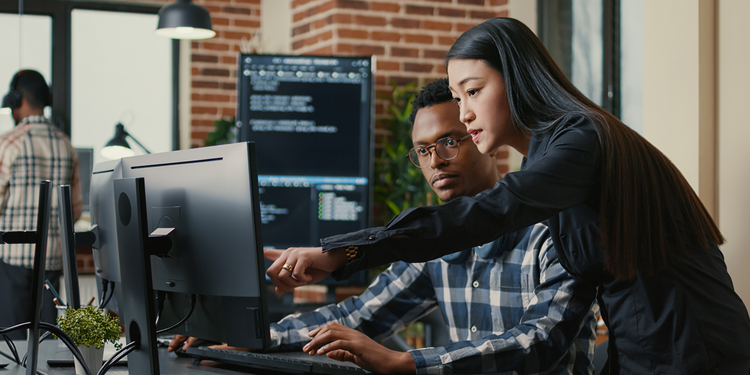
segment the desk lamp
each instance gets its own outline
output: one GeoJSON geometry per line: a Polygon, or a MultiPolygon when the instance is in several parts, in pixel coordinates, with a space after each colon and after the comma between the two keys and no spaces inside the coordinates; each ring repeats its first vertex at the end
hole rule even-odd
{"type": "Polygon", "coordinates": [[[136,139],[126,131],[121,123],[117,123],[115,129],[115,135],[105,146],[100,152],[103,157],[113,160],[135,155],[135,153],[129,145],[126,139],[128,137],[141,147],[146,153],[150,154],[151,152],[147,149],[136,139]]]}
{"type": "Polygon", "coordinates": [[[206,39],[214,37],[216,32],[212,30],[211,19],[208,11],[204,8],[193,3],[192,0],[178,0],[174,3],[166,5],[160,9],[157,29],[154,34],[175,39],[206,39]]]}

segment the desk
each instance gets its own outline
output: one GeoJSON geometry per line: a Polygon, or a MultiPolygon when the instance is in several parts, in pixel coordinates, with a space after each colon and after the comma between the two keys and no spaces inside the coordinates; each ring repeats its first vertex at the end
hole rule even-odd
{"type": "MultiPolygon", "coordinates": [[[[177,357],[174,353],[167,352],[166,348],[159,347],[159,359],[160,371],[162,375],[191,375],[214,374],[234,375],[241,374],[251,374],[246,370],[210,361],[202,361],[199,366],[193,366],[193,359],[177,357]]],[[[41,372],[48,375],[75,375],[75,366],[65,367],[47,367],[46,358],[60,358],[69,351],[67,347],[59,346],[59,340],[49,339],[41,343],[37,368],[41,372]]],[[[0,363],[11,363],[6,367],[0,370],[0,375],[26,375],[26,369],[0,354],[0,363]]],[[[128,375],[127,367],[118,365],[111,368],[106,374],[128,375]]],[[[20,357],[24,356],[27,345],[25,340],[14,340],[20,357]]],[[[0,350],[8,355],[10,352],[4,341],[0,340],[0,350]]],[[[136,375],[148,375],[146,374],[132,374],[136,375]]]]}

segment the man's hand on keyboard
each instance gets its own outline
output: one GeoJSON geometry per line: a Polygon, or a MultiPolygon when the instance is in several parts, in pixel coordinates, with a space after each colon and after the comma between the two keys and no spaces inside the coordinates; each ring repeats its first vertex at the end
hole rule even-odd
{"type": "Polygon", "coordinates": [[[391,350],[374,341],[362,333],[337,323],[329,323],[314,330],[309,335],[314,339],[304,347],[303,351],[312,354],[323,354],[332,359],[352,362],[369,371],[383,374],[402,373],[416,373],[416,367],[412,356],[406,352],[400,352],[391,350]]]}
{"type": "MultiPolygon", "coordinates": [[[[179,349],[185,350],[189,347],[196,343],[199,339],[195,337],[190,337],[182,335],[176,334],[171,341],[168,347],[168,352],[172,352],[179,349]]],[[[218,345],[211,345],[207,347],[217,349],[231,350],[246,351],[251,351],[250,349],[237,347],[233,347],[229,346],[225,343],[218,345]]]]}
{"type": "Polygon", "coordinates": [[[183,351],[194,344],[198,339],[194,337],[190,337],[183,335],[175,334],[168,347],[168,352],[172,352],[176,350],[181,348],[183,351]]]}

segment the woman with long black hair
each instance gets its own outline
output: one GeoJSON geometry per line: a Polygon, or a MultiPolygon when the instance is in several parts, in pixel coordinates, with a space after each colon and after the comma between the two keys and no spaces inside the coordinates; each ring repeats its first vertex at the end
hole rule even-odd
{"type": "MultiPolygon", "coordinates": [[[[268,272],[281,292],[312,282],[333,269],[336,277],[346,277],[356,271],[399,260],[411,262],[426,261],[459,249],[486,243],[506,233],[545,220],[564,267],[576,277],[599,288],[598,299],[610,336],[609,369],[611,374],[748,374],[750,370],[750,321],[746,307],[735,292],[719,247],[725,239],[691,187],[676,167],[653,145],[580,93],[564,75],[533,32],[516,19],[500,18],[488,20],[461,35],[445,57],[449,81],[462,121],[482,154],[507,144],[526,156],[520,172],[510,173],[493,188],[473,197],[460,198],[437,207],[420,207],[404,211],[385,226],[322,239],[322,248],[294,249],[268,255],[277,260],[268,272]]],[[[348,350],[350,344],[324,328],[313,332],[315,337],[306,350],[313,352],[326,342],[323,353],[338,349],[348,350]]]]}

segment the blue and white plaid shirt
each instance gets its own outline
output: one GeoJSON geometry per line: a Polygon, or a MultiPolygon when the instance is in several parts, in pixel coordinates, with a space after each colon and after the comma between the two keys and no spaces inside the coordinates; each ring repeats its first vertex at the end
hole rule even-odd
{"type": "Polygon", "coordinates": [[[593,351],[595,343],[594,288],[575,281],[560,265],[546,226],[539,224],[506,236],[490,244],[425,263],[394,263],[376,278],[361,295],[309,312],[289,316],[271,326],[272,350],[299,350],[309,340],[308,333],[317,327],[333,321],[361,331],[380,343],[436,308],[440,308],[449,327],[451,343],[447,346],[411,350],[419,374],[456,374],[501,373],[534,374],[541,373],[564,374],[593,374],[593,351]],[[575,339],[570,339],[574,332],[579,332],[575,339]]]}

